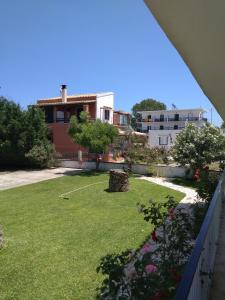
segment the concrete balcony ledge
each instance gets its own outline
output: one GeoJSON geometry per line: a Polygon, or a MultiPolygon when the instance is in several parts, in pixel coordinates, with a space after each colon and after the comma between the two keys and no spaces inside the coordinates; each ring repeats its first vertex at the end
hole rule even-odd
{"type": "Polygon", "coordinates": [[[221,177],[214,194],[197,238],[195,245],[188,263],[186,267],[176,294],[174,300],[206,300],[210,299],[215,300],[220,300],[224,299],[225,291],[225,236],[224,232],[225,228],[224,207],[225,170],[221,177]]]}

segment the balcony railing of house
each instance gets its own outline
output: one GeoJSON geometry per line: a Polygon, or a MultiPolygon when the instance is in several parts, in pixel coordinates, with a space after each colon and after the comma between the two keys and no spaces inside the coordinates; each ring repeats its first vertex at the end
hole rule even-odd
{"type": "Polygon", "coordinates": [[[69,123],[70,118],[56,118],[56,122],[59,123],[69,123]]]}
{"type": "MultiPolygon", "coordinates": [[[[72,117],[67,117],[69,118],[56,118],[55,122],[54,122],[55,121],[51,118],[46,118],[46,123],[53,123],[57,122],[55,123],[68,123],[70,122],[70,118],[72,117]]],[[[97,119],[93,118],[90,118],[90,121],[94,121],[97,119]]]]}
{"type": "Polygon", "coordinates": [[[164,117],[164,119],[157,118],[147,119],[143,119],[136,121],[139,122],[150,122],[148,123],[155,122],[169,122],[174,121],[172,122],[181,121],[191,121],[189,122],[196,121],[207,121],[207,118],[191,117],[181,117],[177,118],[171,117],[164,117]]]}
{"type": "Polygon", "coordinates": [[[180,127],[182,126],[175,128],[172,126],[173,127],[169,126],[165,126],[161,129],[158,127],[150,127],[152,128],[148,130],[181,130],[185,128],[184,126],[180,127]]]}
{"type": "Polygon", "coordinates": [[[178,288],[175,298],[175,300],[205,300],[209,299],[212,277],[219,234],[221,214],[222,210],[222,203],[224,200],[225,172],[225,170],[221,177],[213,197],[202,225],[199,233],[191,256],[186,266],[182,280],[178,288]]]}

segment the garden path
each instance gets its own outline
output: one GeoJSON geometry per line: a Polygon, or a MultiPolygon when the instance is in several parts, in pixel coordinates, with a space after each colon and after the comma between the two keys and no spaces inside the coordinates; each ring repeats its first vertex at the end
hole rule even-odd
{"type": "Polygon", "coordinates": [[[152,177],[151,177],[141,176],[139,179],[150,181],[150,182],[164,186],[184,193],[187,195],[181,200],[180,204],[191,204],[195,202],[196,200],[197,194],[195,190],[191,188],[185,187],[172,183],[171,180],[173,180],[173,178],[152,177]]]}
{"type": "Polygon", "coordinates": [[[40,170],[22,170],[12,171],[0,172],[0,190],[4,190],[20,186],[34,183],[42,181],[60,177],[66,175],[71,175],[75,172],[81,170],[77,169],[69,168],[65,168],[59,167],[61,168],[56,168],[40,170]]]}

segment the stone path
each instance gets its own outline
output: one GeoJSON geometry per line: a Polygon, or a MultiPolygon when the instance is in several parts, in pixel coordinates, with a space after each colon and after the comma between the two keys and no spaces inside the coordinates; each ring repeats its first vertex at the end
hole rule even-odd
{"type": "Polygon", "coordinates": [[[187,195],[181,200],[180,204],[191,204],[195,202],[197,195],[196,191],[195,190],[190,188],[177,185],[171,182],[172,178],[153,177],[149,177],[143,176],[138,179],[145,180],[150,181],[150,182],[158,184],[184,193],[187,195]]]}
{"type": "Polygon", "coordinates": [[[4,172],[0,172],[0,190],[4,190],[20,186],[38,182],[46,180],[60,177],[66,175],[71,175],[75,172],[80,171],[79,169],[69,168],[63,168],[59,167],[61,168],[46,169],[42,170],[25,170],[4,172]]]}

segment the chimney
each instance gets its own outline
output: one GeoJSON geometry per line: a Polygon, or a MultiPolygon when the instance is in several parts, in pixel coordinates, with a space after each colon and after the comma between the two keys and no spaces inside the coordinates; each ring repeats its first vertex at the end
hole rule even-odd
{"type": "Polygon", "coordinates": [[[61,90],[62,102],[66,103],[67,101],[67,85],[61,85],[61,90]]]}

